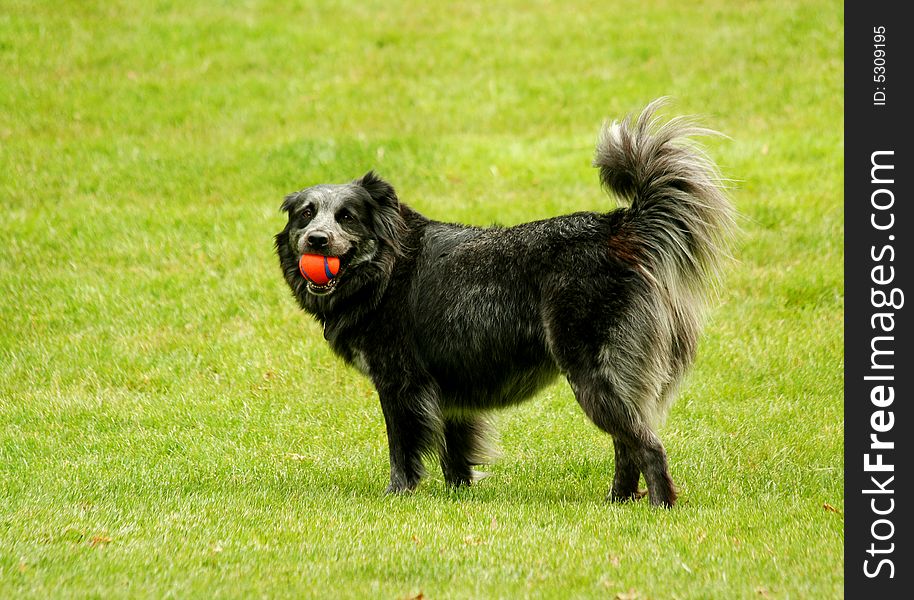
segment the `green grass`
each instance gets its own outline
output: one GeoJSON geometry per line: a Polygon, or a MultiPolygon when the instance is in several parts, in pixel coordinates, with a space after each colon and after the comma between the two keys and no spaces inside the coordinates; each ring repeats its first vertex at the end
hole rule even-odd
{"type": "Polygon", "coordinates": [[[829,598],[842,595],[843,22],[841,2],[464,2],[456,6],[370,2],[43,2],[0,0],[0,544],[0,597],[410,597],[829,598]],[[383,498],[387,469],[383,419],[371,385],[332,356],[314,323],[296,310],[274,260],[271,235],[283,226],[278,209],[283,194],[315,182],[348,180],[373,167],[394,182],[404,200],[432,217],[481,224],[514,223],[571,211],[609,207],[588,164],[599,123],[639,108],[661,94],[678,99],[669,112],[705,114],[705,122],[732,138],[708,141],[710,151],[731,179],[745,230],[693,370],[662,433],[682,496],[674,511],[603,503],[613,467],[611,441],[587,422],[564,382],[497,418],[504,456],[479,487],[449,492],[437,471],[410,497],[383,498]]]}

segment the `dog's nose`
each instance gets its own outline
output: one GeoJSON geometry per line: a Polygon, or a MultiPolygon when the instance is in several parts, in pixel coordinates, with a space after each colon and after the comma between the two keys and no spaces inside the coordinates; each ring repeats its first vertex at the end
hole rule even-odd
{"type": "Polygon", "coordinates": [[[322,231],[314,231],[307,234],[307,242],[313,249],[322,248],[328,245],[329,241],[329,234],[322,231]]]}

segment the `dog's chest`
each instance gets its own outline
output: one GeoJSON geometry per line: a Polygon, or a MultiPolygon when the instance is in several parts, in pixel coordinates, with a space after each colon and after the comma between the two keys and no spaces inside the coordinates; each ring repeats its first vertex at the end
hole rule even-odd
{"type": "Polygon", "coordinates": [[[371,377],[368,355],[354,344],[340,339],[337,339],[331,342],[331,347],[336,354],[366,377],[371,377]]]}

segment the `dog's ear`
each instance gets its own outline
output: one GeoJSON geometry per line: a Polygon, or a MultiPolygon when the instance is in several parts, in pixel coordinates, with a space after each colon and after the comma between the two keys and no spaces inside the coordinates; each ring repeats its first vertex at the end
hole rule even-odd
{"type": "Polygon", "coordinates": [[[370,170],[361,178],[353,183],[365,189],[374,203],[372,214],[372,228],[379,241],[391,247],[398,255],[401,251],[400,238],[405,225],[400,213],[399,200],[393,187],[370,170]]]}
{"type": "Polygon", "coordinates": [[[291,210],[299,196],[299,192],[294,192],[285,196],[283,203],[280,208],[282,211],[287,213],[291,210]]]}
{"type": "Polygon", "coordinates": [[[397,207],[399,203],[395,190],[389,183],[381,178],[372,170],[368,172],[359,179],[354,182],[365,189],[375,202],[380,206],[390,206],[397,207]]]}

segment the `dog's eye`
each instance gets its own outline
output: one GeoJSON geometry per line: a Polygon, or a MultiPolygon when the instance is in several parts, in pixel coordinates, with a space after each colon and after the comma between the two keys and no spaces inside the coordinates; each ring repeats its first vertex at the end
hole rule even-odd
{"type": "Polygon", "coordinates": [[[338,216],[338,221],[345,223],[351,223],[355,220],[353,215],[346,211],[342,211],[338,216]]]}
{"type": "Polygon", "coordinates": [[[311,219],[314,215],[313,210],[310,206],[305,208],[305,209],[301,211],[300,216],[305,219],[311,219]]]}

